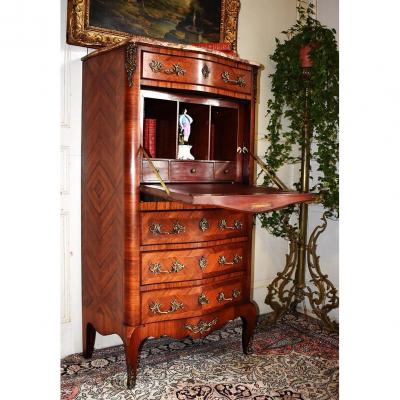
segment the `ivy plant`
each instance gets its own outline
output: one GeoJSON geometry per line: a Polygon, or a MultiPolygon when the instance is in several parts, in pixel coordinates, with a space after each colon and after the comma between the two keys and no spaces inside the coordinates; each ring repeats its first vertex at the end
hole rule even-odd
{"type": "MultiPolygon", "coordinates": [[[[269,143],[265,156],[265,160],[270,169],[275,173],[285,164],[301,164],[300,150],[303,143],[303,133],[305,118],[305,80],[298,53],[303,46],[311,45],[310,58],[313,64],[308,70],[308,120],[312,130],[312,141],[310,158],[315,166],[315,171],[310,171],[311,182],[310,191],[318,194],[328,218],[335,219],[339,217],[339,178],[338,173],[339,147],[338,143],[339,111],[338,96],[339,58],[335,30],[322,25],[315,17],[314,6],[311,4],[306,7],[298,7],[299,17],[294,26],[282,33],[287,37],[282,41],[276,39],[276,51],[269,57],[276,65],[275,72],[270,75],[272,83],[272,98],[267,102],[269,120],[265,137],[269,143]]],[[[291,206],[284,209],[259,215],[262,226],[276,236],[292,239],[298,230],[298,206],[291,206]]],[[[272,183],[271,179],[265,175],[263,184],[269,187],[272,183]]],[[[300,190],[300,182],[294,182],[294,189],[300,190]]]]}

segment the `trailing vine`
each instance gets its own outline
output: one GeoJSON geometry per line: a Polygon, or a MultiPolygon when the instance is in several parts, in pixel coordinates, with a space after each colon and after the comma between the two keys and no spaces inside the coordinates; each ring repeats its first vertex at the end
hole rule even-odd
{"type": "MultiPolygon", "coordinates": [[[[315,18],[314,8],[312,4],[306,7],[298,7],[299,17],[294,26],[283,32],[287,38],[282,42],[276,38],[276,50],[269,58],[276,63],[276,70],[271,76],[273,97],[267,101],[269,121],[265,137],[270,144],[265,154],[266,163],[275,174],[285,164],[301,164],[301,158],[298,154],[303,142],[304,113],[305,95],[303,73],[299,57],[299,50],[306,45],[311,45],[310,57],[312,61],[308,82],[309,88],[309,99],[308,118],[313,130],[310,159],[316,168],[310,171],[311,183],[310,191],[318,194],[328,218],[335,219],[339,217],[339,180],[338,171],[339,149],[338,140],[339,112],[338,95],[339,59],[335,31],[323,25],[315,18]]],[[[274,235],[291,240],[298,231],[298,206],[290,206],[282,210],[259,214],[261,225],[274,235]]],[[[265,175],[263,185],[270,186],[272,183],[270,178],[265,175]]],[[[295,182],[294,189],[300,190],[300,182],[295,182]]]]}

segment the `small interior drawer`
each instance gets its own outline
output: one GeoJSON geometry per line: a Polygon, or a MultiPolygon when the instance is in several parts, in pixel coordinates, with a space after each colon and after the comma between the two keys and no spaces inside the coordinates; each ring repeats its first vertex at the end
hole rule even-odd
{"type": "Polygon", "coordinates": [[[230,181],[235,180],[236,176],[236,163],[234,162],[215,162],[215,180],[224,181],[228,180],[230,181]]]}
{"type": "Polygon", "coordinates": [[[185,181],[187,182],[192,181],[196,182],[203,181],[213,181],[214,177],[213,162],[201,161],[171,161],[170,166],[170,181],[185,181]]]}
{"type": "MultiPolygon", "coordinates": [[[[148,160],[143,160],[142,163],[142,181],[145,182],[159,182],[158,178],[149,164],[148,160]]],[[[168,181],[169,179],[169,164],[168,160],[152,160],[153,163],[160,175],[163,180],[168,181]]]]}

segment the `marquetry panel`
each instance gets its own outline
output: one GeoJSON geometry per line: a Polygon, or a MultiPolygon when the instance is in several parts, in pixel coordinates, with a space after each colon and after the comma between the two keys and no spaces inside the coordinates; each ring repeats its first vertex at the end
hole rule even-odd
{"type": "Polygon", "coordinates": [[[123,192],[124,188],[123,172],[124,168],[123,161],[124,138],[123,123],[123,104],[120,98],[120,93],[124,86],[123,76],[119,77],[122,68],[122,59],[103,58],[93,58],[84,65],[83,74],[84,83],[83,92],[83,139],[82,146],[83,160],[82,183],[82,231],[83,295],[84,321],[90,309],[91,320],[101,332],[115,332],[121,324],[123,312],[124,218],[123,192]]]}

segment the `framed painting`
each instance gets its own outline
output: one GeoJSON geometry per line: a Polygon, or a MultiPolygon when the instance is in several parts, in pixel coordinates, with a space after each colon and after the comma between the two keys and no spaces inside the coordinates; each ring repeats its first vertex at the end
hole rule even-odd
{"type": "Polygon", "coordinates": [[[231,49],[236,50],[238,15],[240,7],[240,0],[68,0],[67,33],[67,43],[74,45],[96,48],[116,44],[130,37],[143,37],[184,44],[215,42],[223,42],[231,44],[231,49]]]}

